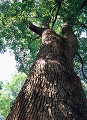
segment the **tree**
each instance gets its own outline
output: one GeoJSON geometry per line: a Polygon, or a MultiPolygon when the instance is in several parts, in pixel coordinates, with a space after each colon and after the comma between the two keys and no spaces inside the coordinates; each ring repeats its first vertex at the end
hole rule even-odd
{"type": "MultiPolygon", "coordinates": [[[[15,99],[16,99],[17,96],[20,90],[23,85],[26,78],[26,75],[24,74],[19,73],[14,75],[13,74],[12,81],[10,82],[5,83],[5,85],[3,85],[3,88],[0,92],[0,96],[1,94],[0,99],[0,114],[5,118],[6,118],[10,111],[15,99]]],[[[0,82],[1,84],[2,87],[2,82],[0,82]]]]}
{"type": "MultiPolygon", "coordinates": [[[[29,30],[29,29],[37,34],[42,37],[42,42],[41,47],[38,53],[34,63],[32,67],[31,68],[25,83],[22,88],[18,95],[12,108],[7,118],[7,120],[11,120],[9,119],[16,120],[14,119],[21,120],[59,120],[85,120],[87,119],[86,112],[87,114],[86,102],[86,98],[84,93],[82,87],[80,79],[76,74],[74,71],[73,59],[78,50],[78,41],[72,29],[73,25],[81,25],[81,29],[82,28],[86,29],[87,28],[83,21],[83,19],[85,16],[83,17],[83,11],[84,9],[84,14],[86,14],[86,5],[86,1],[81,0],[81,1],[77,0],[73,1],[67,0],[54,1],[50,0],[46,1],[40,0],[42,1],[27,1],[23,0],[22,3],[15,1],[13,2],[15,3],[6,7],[10,7],[10,9],[14,11],[12,13],[8,12],[9,13],[13,15],[14,19],[14,21],[18,23],[18,19],[22,19],[21,20],[20,22],[28,27],[27,30],[29,30]],[[61,20],[63,25],[61,34],[59,35],[53,30],[53,26],[56,30],[57,24],[61,20]],[[30,19],[34,19],[31,17],[37,17],[36,24],[37,22],[40,26],[42,23],[42,27],[38,27],[34,25],[30,19]],[[14,4],[15,4],[16,7],[14,8],[14,4]],[[81,22],[81,17],[82,19],[82,23],[81,22]]],[[[5,33],[9,38],[9,34],[6,33],[5,33]]],[[[20,37],[18,33],[16,37],[20,37]]]]}

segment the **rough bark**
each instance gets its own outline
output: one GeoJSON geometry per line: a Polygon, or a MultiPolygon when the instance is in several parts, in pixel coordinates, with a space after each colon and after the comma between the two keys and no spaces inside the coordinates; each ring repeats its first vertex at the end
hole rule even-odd
{"type": "Polygon", "coordinates": [[[62,29],[62,34],[65,39],[66,44],[67,44],[66,48],[65,53],[68,58],[68,59],[70,63],[72,67],[73,65],[73,59],[78,50],[78,42],[77,38],[74,33],[72,27],[69,22],[65,21],[65,22],[62,29]]]}
{"type": "MultiPolygon", "coordinates": [[[[41,48],[33,65],[24,85],[21,90],[6,120],[87,120],[86,112],[87,114],[86,105],[86,100],[85,95],[83,91],[81,83],[79,78],[74,71],[72,62],[77,48],[74,50],[76,44],[74,44],[75,41],[71,43],[71,40],[69,43],[70,37],[74,35],[73,34],[65,38],[63,38],[56,34],[53,30],[47,29],[42,34],[42,43],[41,48]]],[[[66,33],[63,33],[63,37],[64,35],[66,33]]],[[[63,26],[63,30],[65,29],[63,26]]]]}

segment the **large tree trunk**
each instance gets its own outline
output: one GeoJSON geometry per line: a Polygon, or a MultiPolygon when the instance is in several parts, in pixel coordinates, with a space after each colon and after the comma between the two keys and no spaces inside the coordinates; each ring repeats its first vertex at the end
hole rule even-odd
{"type": "Polygon", "coordinates": [[[68,44],[67,38],[63,38],[57,35],[53,30],[47,29],[42,33],[42,43],[41,48],[37,56],[36,60],[31,69],[25,83],[20,92],[6,120],[87,120],[86,112],[86,100],[79,77],[75,74],[73,67],[73,58],[75,54],[72,51],[76,45],[73,44],[75,41],[70,45],[70,43],[68,44]]]}

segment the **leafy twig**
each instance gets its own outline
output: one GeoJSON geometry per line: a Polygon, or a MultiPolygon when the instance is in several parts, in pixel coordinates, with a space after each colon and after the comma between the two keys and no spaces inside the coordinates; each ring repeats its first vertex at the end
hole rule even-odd
{"type": "MultiPolygon", "coordinates": [[[[67,19],[70,20],[73,18],[74,18],[74,16],[80,13],[80,9],[81,11],[86,5],[87,7],[87,0],[85,0],[78,8],[76,12],[75,10],[75,13],[71,15],[71,17],[67,19]],[[79,12],[78,10],[79,8],[79,12]]],[[[80,21],[78,24],[81,25],[80,21]]],[[[83,23],[82,25],[84,26],[83,23]]],[[[87,30],[87,27],[85,27],[86,28],[87,30]]]]}
{"type": "Polygon", "coordinates": [[[39,38],[40,38],[40,34],[39,36],[33,39],[34,40],[35,40],[39,38]]]}

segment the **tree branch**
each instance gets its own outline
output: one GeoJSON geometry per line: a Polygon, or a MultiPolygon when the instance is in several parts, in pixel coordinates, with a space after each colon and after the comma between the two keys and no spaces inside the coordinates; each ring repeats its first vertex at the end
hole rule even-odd
{"type": "Polygon", "coordinates": [[[39,38],[40,36],[37,37],[32,40],[35,40],[39,38]]]}
{"type": "Polygon", "coordinates": [[[57,17],[58,14],[61,6],[62,0],[61,0],[59,4],[59,7],[58,7],[56,15],[51,28],[52,29],[56,21],[57,17]]]}
{"type": "Polygon", "coordinates": [[[87,6],[87,0],[85,0],[83,3],[83,5],[82,3],[80,9],[83,9],[83,7],[87,6]]]}
{"type": "Polygon", "coordinates": [[[28,23],[29,25],[29,29],[34,32],[41,36],[42,34],[42,30],[44,30],[40,27],[38,27],[34,25],[29,21],[28,23]]]}
{"type": "Polygon", "coordinates": [[[87,79],[86,75],[84,74],[83,67],[84,64],[82,59],[78,51],[77,54],[82,65],[82,72],[83,76],[87,79]]]}
{"type": "Polygon", "coordinates": [[[51,17],[50,17],[48,22],[49,24],[51,20],[54,12],[56,9],[56,5],[58,4],[54,5],[51,15],[51,17]]]}
{"type": "Polygon", "coordinates": [[[34,32],[40,36],[42,35],[43,29],[44,28],[38,27],[36,26],[31,23],[30,21],[28,22],[25,20],[23,20],[23,24],[24,23],[28,26],[30,30],[34,32]]]}
{"type": "MultiPolygon", "coordinates": [[[[75,15],[81,12],[80,11],[80,10],[84,8],[83,7],[87,6],[87,0],[86,0],[79,6],[78,10],[79,9],[79,11],[77,10],[74,14],[72,14],[70,18],[67,19],[70,20],[73,18],[74,18],[75,15]]],[[[86,29],[87,29],[87,27],[86,27],[82,24],[86,29]]],[[[81,25],[81,23],[78,24],[81,25]]]]}
{"type": "Polygon", "coordinates": [[[83,26],[81,27],[87,29],[87,26],[84,24],[78,21],[78,23],[74,23],[73,25],[78,25],[83,26]]]}

